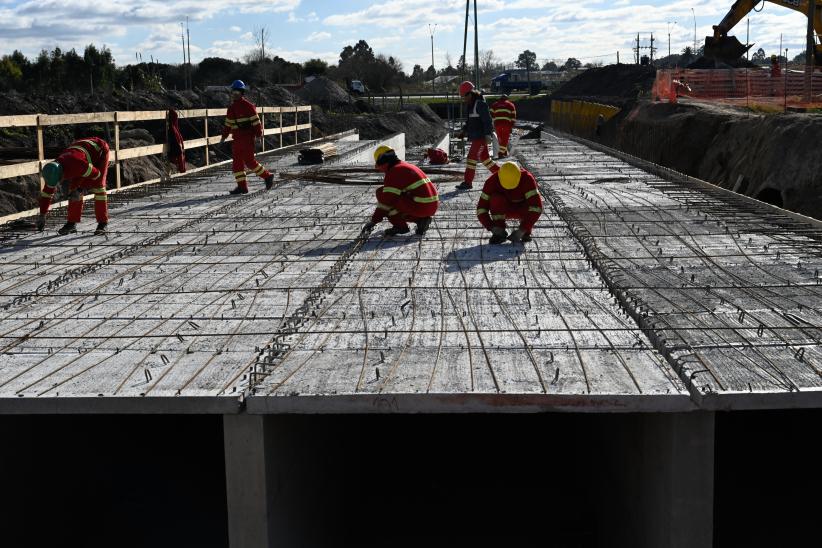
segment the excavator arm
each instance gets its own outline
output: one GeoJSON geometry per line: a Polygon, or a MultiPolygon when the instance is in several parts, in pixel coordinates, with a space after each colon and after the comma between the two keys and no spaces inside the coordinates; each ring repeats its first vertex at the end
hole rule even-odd
{"type": "MultiPolygon", "coordinates": [[[[731,7],[728,13],[718,25],[713,26],[714,36],[706,37],[705,50],[705,56],[728,62],[741,57],[751,46],[742,45],[735,37],[728,37],[728,32],[759,4],[767,1],[771,3],[797,11],[804,14],[808,13],[809,0],[737,0],[731,7]]],[[[818,40],[822,40],[822,4],[817,0],[814,21],[814,28],[818,40]]],[[[822,45],[816,44],[816,66],[822,66],[822,45]]]]}

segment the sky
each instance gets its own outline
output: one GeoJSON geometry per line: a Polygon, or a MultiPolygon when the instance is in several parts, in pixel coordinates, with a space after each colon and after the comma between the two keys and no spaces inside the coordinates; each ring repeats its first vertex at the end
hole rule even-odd
{"type": "MultiPolygon", "coordinates": [[[[118,65],[133,63],[137,55],[173,64],[183,61],[180,23],[189,20],[192,62],[215,56],[238,60],[254,48],[254,30],[265,27],[271,35],[267,50],[294,63],[317,57],[335,64],[343,47],[364,38],[376,52],[397,57],[409,74],[416,63],[426,69],[431,63],[431,29],[434,34],[434,65],[440,68],[449,56],[454,65],[462,52],[465,0],[364,0],[342,1],[312,0],[119,0],[115,2],[80,0],[0,0],[0,56],[17,49],[34,58],[41,49],[74,48],[81,52],[87,43],[110,47],[118,65]]],[[[549,60],[564,62],[569,56],[588,62],[614,63],[619,52],[621,62],[630,62],[637,33],[646,47],[653,32],[661,57],[668,53],[668,32],[673,53],[694,42],[694,24],[699,45],[726,13],[733,1],[625,0],[477,0],[479,49],[493,51],[498,62],[512,63],[519,53],[527,49],[535,52],[541,64],[549,60]]],[[[801,14],[766,2],[762,13],[750,13],[751,41],[771,54],[778,50],[782,33],[791,58],[803,50],[807,21],[801,14]]],[[[747,25],[744,19],[732,32],[744,43],[747,25]]],[[[473,25],[469,31],[469,45],[473,40],[473,25]]]]}

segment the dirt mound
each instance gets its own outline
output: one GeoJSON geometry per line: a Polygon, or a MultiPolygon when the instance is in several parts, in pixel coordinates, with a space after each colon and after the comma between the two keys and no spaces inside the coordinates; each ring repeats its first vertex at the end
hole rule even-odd
{"type": "Polygon", "coordinates": [[[616,146],[630,153],[746,195],[816,218],[822,218],[822,189],[818,175],[822,170],[822,157],[817,151],[822,135],[822,116],[799,114],[777,115],[759,115],[728,108],[714,108],[685,104],[649,103],[638,106],[625,116],[616,135],[616,146]]]}
{"type": "Polygon", "coordinates": [[[321,106],[324,109],[337,109],[342,106],[350,108],[353,104],[352,99],[346,91],[335,82],[324,77],[318,77],[307,84],[297,92],[298,96],[308,103],[321,106]]]}
{"type": "Polygon", "coordinates": [[[564,84],[552,94],[551,98],[599,98],[600,102],[617,102],[622,103],[626,100],[632,100],[650,91],[656,76],[656,68],[648,66],[619,64],[589,69],[564,84]]]}
{"type": "Polygon", "coordinates": [[[746,68],[760,68],[759,66],[741,57],[728,63],[722,62],[715,59],[709,58],[702,56],[697,59],[686,67],[689,69],[723,69],[746,68]]]}
{"type": "Polygon", "coordinates": [[[332,116],[318,118],[315,122],[319,130],[326,135],[354,128],[358,128],[361,139],[380,139],[396,133],[404,132],[406,136],[406,145],[415,146],[429,144],[446,132],[442,120],[437,117],[437,121],[428,121],[415,112],[404,111],[379,115],[357,114],[340,114],[332,116]]]}
{"type": "Polygon", "coordinates": [[[404,111],[414,112],[420,116],[423,119],[427,121],[441,124],[442,120],[428,105],[412,103],[413,104],[406,104],[403,108],[404,111]]]}

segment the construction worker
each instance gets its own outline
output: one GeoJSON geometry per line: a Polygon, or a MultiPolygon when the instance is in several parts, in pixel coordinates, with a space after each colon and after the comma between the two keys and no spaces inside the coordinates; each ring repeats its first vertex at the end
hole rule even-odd
{"type": "Polygon", "coordinates": [[[448,164],[449,161],[447,152],[439,148],[428,148],[424,154],[423,160],[428,159],[431,165],[443,165],[448,164]]]}
{"type": "Polygon", "coordinates": [[[58,234],[63,235],[76,233],[76,226],[81,220],[83,204],[83,190],[90,190],[94,195],[94,210],[98,224],[94,235],[105,234],[108,220],[106,181],[109,157],[109,146],[102,139],[91,137],[73,142],[53,161],[43,166],[42,173],[45,184],[40,194],[39,203],[40,212],[36,225],[39,231],[44,231],[46,219],[57,185],[64,181],[68,182],[68,212],[66,224],[58,230],[58,234]]]}
{"type": "Polygon", "coordinates": [[[235,80],[231,86],[233,102],[228,108],[224,127],[222,131],[221,143],[225,141],[230,133],[233,138],[232,152],[233,162],[232,167],[237,187],[229,193],[235,195],[248,193],[248,186],[246,176],[246,167],[265,180],[265,189],[270,190],[273,186],[274,176],[255,160],[255,141],[263,137],[261,121],[254,105],[243,96],[247,88],[243,81],[235,80]]]}
{"type": "Polygon", "coordinates": [[[499,99],[491,105],[490,110],[499,144],[498,158],[504,158],[508,156],[509,150],[508,146],[512,130],[516,121],[516,106],[511,102],[507,93],[503,92],[499,99]]]}
{"type": "Polygon", "coordinates": [[[770,70],[770,74],[772,78],[780,78],[782,73],[780,64],[779,59],[776,55],[772,55],[770,60],[771,64],[770,70]]]}
{"type": "Polygon", "coordinates": [[[467,159],[464,177],[464,182],[457,186],[457,190],[469,190],[473,188],[473,181],[478,161],[482,162],[492,173],[496,173],[499,168],[491,158],[489,152],[489,146],[493,141],[493,123],[488,106],[479,90],[469,81],[460,83],[459,92],[468,108],[468,120],[462,131],[457,134],[458,139],[467,136],[471,143],[467,159]]]}
{"type": "Polygon", "coordinates": [[[439,199],[437,189],[423,171],[415,165],[400,160],[394,150],[386,145],[381,145],[374,152],[375,168],[385,174],[384,185],[376,190],[377,205],[370,222],[365,225],[365,230],[370,230],[386,217],[393,226],[383,232],[386,237],[410,232],[408,221],[416,223],[416,234],[422,235],[428,230],[433,216],[438,208],[439,199]]]}
{"type": "Polygon", "coordinates": [[[534,175],[510,161],[502,164],[498,172],[494,174],[485,182],[477,207],[477,215],[481,224],[493,234],[488,243],[495,245],[502,243],[507,239],[515,243],[530,241],[532,229],[542,212],[542,201],[534,175]],[[520,219],[520,225],[508,236],[506,219],[520,219]]]}

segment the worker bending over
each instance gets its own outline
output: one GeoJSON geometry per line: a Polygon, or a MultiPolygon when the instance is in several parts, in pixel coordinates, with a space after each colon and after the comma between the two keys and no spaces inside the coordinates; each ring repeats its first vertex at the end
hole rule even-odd
{"type": "Polygon", "coordinates": [[[542,201],[535,178],[531,173],[512,162],[505,162],[496,174],[492,175],[485,183],[477,207],[477,215],[481,224],[492,233],[489,244],[501,244],[507,239],[513,242],[527,242],[531,240],[531,232],[542,212],[542,201]],[[520,219],[520,226],[509,235],[507,232],[506,219],[520,219]]]}
{"type": "Polygon", "coordinates": [[[482,162],[492,173],[496,173],[500,167],[490,158],[489,147],[493,140],[493,123],[488,106],[482,95],[471,82],[466,81],[459,85],[459,92],[468,108],[468,120],[462,131],[458,133],[457,138],[467,137],[471,144],[467,158],[464,176],[464,182],[455,187],[460,190],[469,190],[473,188],[473,181],[478,161],[482,162]]]}
{"type": "Polygon", "coordinates": [[[246,176],[246,167],[264,179],[267,191],[273,187],[274,176],[255,160],[255,141],[263,137],[262,125],[254,104],[247,100],[244,95],[247,88],[243,81],[237,80],[231,84],[233,102],[228,108],[224,127],[222,131],[221,144],[231,134],[233,139],[232,152],[233,163],[232,168],[237,186],[229,194],[248,194],[248,186],[246,176]]]}
{"type": "Polygon", "coordinates": [[[438,208],[439,199],[436,187],[421,169],[414,165],[400,160],[392,148],[382,144],[376,149],[374,156],[376,169],[385,173],[384,185],[376,190],[377,205],[370,222],[365,225],[367,231],[387,217],[393,226],[385,231],[385,237],[409,233],[408,221],[416,223],[416,234],[422,235],[428,230],[433,216],[438,208]]]}
{"type": "Polygon", "coordinates": [[[509,144],[511,133],[516,121],[516,106],[510,101],[507,93],[503,92],[500,98],[490,106],[490,111],[499,144],[498,158],[504,158],[508,156],[509,150],[509,144]]]}
{"type": "Polygon", "coordinates": [[[63,235],[76,233],[76,226],[81,220],[83,204],[83,190],[90,190],[94,195],[94,210],[98,224],[94,235],[104,234],[108,223],[108,216],[106,182],[109,158],[109,148],[106,142],[95,137],[74,141],[53,161],[46,164],[41,171],[45,184],[40,194],[39,203],[40,213],[37,220],[37,229],[42,232],[45,227],[46,217],[58,184],[64,181],[68,182],[68,212],[66,224],[58,230],[58,234],[63,235]]]}
{"type": "Polygon", "coordinates": [[[439,148],[428,148],[423,156],[423,160],[428,159],[431,165],[443,165],[448,164],[449,160],[448,157],[448,153],[443,150],[439,148]]]}

